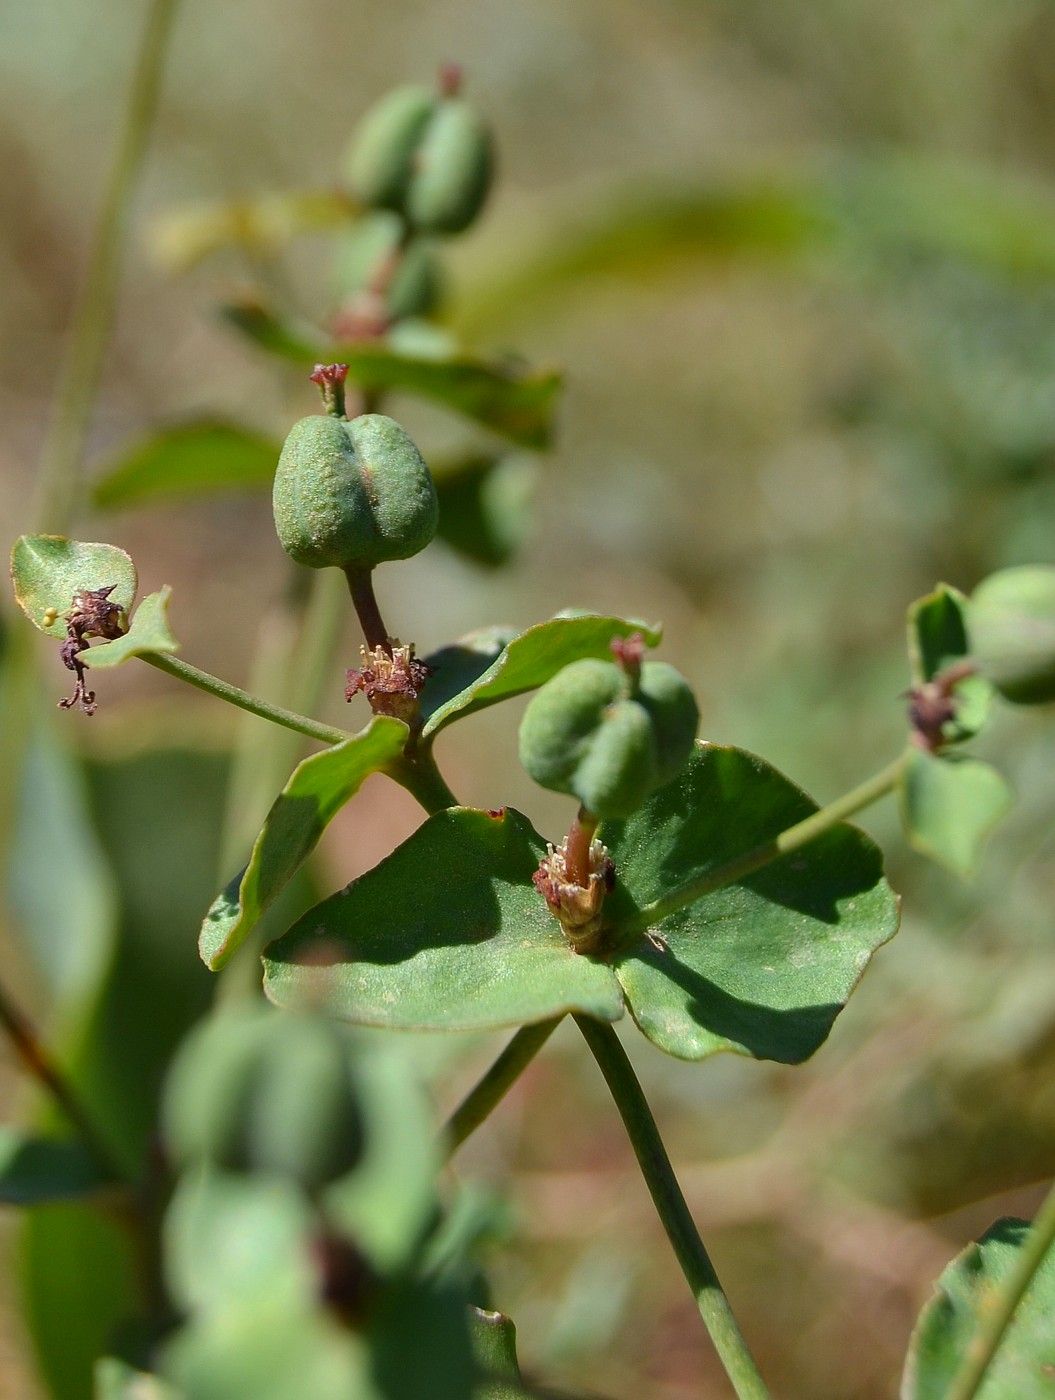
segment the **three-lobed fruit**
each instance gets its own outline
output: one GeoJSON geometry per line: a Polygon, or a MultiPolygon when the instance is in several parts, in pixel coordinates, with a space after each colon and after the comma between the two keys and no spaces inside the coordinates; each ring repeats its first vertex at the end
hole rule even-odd
{"type": "Polygon", "coordinates": [[[355,1083],[351,1044],[341,1028],[321,1017],[255,1008],[247,1012],[225,1012],[212,1018],[191,1036],[173,1066],[165,1096],[165,1137],[172,1154],[181,1162],[206,1162],[229,1171],[273,1173],[295,1180],[309,1190],[317,1189],[345,1175],[360,1161],[364,1146],[363,1122],[355,1083]]]}
{"type": "Polygon", "coordinates": [[[465,229],[480,212],[490,187],[493,170],[492,144],[489,129],[474,108],[460,97],[417,86],[398,88],[381,99],[364,117],[349,149],[345,170],[352,192],[367,206],[398,212],[418,231],[452,235],[465,229]]]}
{"type": "Polygon", "coordinates": [[[282,546],[293,559],[305,566],[368,570],[385,561],[408,558],[425,547],[435,534],[438,522],[438,503],[432,476],[411,438],[399,424],[385,415],[369,414],[348,420],[329,415],[312,415],[295,423],[283,447],[276,472],[273,496],[275,525],[282,546]]]}
{"type": "Polygon", "coordinates": [[[584,658],[564,668],[538,691],[526,709],[520,728],[519,747],[521,764],[539,785],[577,798],[580,804],[602,820],[628,817],[656,789],[673,780],[691,754],[698,723],[698,708],[685,678],[666,662],[644,662],[635,682],[614,662],[584,658]]]}
{"type": "Polygon", "coordinates": [[[1029,704],[1055,700],[1055,567],[1038,565],[1007,568],[987,577],[974,591],[968,603],[967,624],[971,654],[981,671],[1006,698],[1016,703],[1029,704]]]}

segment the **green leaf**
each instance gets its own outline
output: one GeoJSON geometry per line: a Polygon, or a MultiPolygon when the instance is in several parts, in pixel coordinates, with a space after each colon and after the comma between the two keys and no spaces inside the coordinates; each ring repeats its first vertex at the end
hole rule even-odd
{"type": "Polygon", "coordinates": [[[92,501],[97,509],[125,508],[162,498],[176,498],[210,491],[270,487],[282,443],[236,424],[206,420],[168,427],[127,448],[103,466],[92,487],[92,501]]]}
{"type": "Polygon", "coordinates": [[[168,585],[157,592],[147,596],[135,611],[128,632],[112,641],[95,644],[80,655],[80,659],[94,670],[110,669],[133,657],[154,654],[173,654],[179,650],[179,644],[169,626],[167,612],[172,590],[168,585]]]}
{"type": "Polygon", "coordinates": [[[549,444],[556,398],[563,382],[556,371],[530,371],[512,362],[489,362],[464,353],[440,356],[402,352],[390,345],[361,342],[341,345],[329,343],[313,330],[289,325],[258,304],[225,307],[226,319],[267,352],[305,368],[317,362],[348,364],[350,381],[368,391],[405,391],[437,402],[526,447],[541,449],[549,444]]]}
{"type": "Polygon", "coordinates": [[[342,190],[335,189],[312,191],[279,191],[197,205],[174,211],[157,220],[149,238],[156,257],[169,270],[180,272],[188,270],[207,257],[227,248],[242,248],[258,256],[275,256],[299,235],[343,226],[356,217],[358,210],[350,196],[342,190]]]}
{"type": "Polygon", "coordinates": [[[248,865],[212,903],[201,926],[198,945],[201,958],[212,971],[219,970],[232,955],[314,849],[328,824],[368,777],[402,754],[409,730],[400,720],[377,716],[358,735],[301,761],[277,798],[254,845],[248,865]]]}
{"type": "Polygon", "coordinates": [[[158,1377],[136,1368],[117,1358],[105,1357],[95,1365],[93,1400],[180,1400],[167,1384],[158,1377]]]}
{"type": "MultiPolygon", "coordinates": [[[[663,948],[640,935],[616,958],[616,971],[635,1021],[650,1040],[672,1056],[696,1060],[724,1050],[790,1063],[802,1062],[822,1044],[876,948],[895,934],[898,922],[897,902],[883,878],[881,854],[873,843],[855,828],[840,824],[800,849],[735,882],[720,887],[653,926],[663,948]]],[[[738,749],[706,744],[699,747],[682,775],[623,823],[605,823],[601,833],[615,864],[618,882],[611,898],[611,918],[617,933],[645,904],[759,846],[816,810],[815,804],[791,782],[759,758],[738,749]]]]}
{"type": "Polygon", "coordinates": [[[500,1312],[469,1306],[469,1332],[474,1360],[482,1381],[474,1390],[474,1400],[517,1400],[524,1395],[516,1349],[516,1329],[512,1319],[500,1312]]]}
{"type": "Polygon", "coordinates": [[[128,612],[133,604],[138,585],[135,564],[126,552],[112,545],[80,542],[56,535],[24,535],[16,541],[11,554],[11,572],[17,603],[35,627],[53,637],[66,638],[67,628],[62,615],[70,610],[75,592],[115,586],[111,598],[128,612]],[[49,608],[58,614],[55,621],[45,626],[43,619],[49,608]]]}
{"type": "Polygon", "coordinates": [[[657,645],[662,631],[643,622],[587,613],[559,615],[512,638],[487,665],[488,647],[493,647],[494,633],[474,633],[463,642],[427,658],[436,671],[423,692],[422,707],[426,720],[421,734],[426,740],[455,719],[470,715],[501,701],[541,686],[570,662],[586,657],[611,658],[610,641],[640,632],[651,647],[657,645]],[[461,688],[452,694],[450,675],[456,675],[461,688]]]}
{"type": "Polygon", "coordinates": [[[1005,569],[987,578],[974,591],[969,602],[968,619],[972,650],[984,673],[1007,700],[1025,705],[1055,701],[1055,567],[1037,565],[1005,569]]]}
{"type": "Polygon", "coordinates": [[[455,462],[449,462],[434,470],[440,509],[438,534],[446,543],[472,561],[488,567],[498,567],[509,559],[521,544],[530,526],[531,504],[537,478],[535,466],[524,457],[477,455],[455,462]]]}
{"type": "Polygon", "coordinates": [[[913,747],[909,752],[899,788],[902,819],[906,836],[914,848],[964,877],[975,867],[984,839],[1013,803],[1013,795],[1001,775],[991,766],[976,759],[952,754],[934,755],[913,747]]]}
{"type": "MultiPolygon", "coordinates": [[[[940,1275],[934,1295],[923,1308],[910,1341],[901,1391],[904,1400],[943,1400],[960,1365],[975,1336],[979,1320],[1012,1269],[1030,1234],[1030,1223],[1015,1218],[997,1221],[978,1242],[973,1243],[960,1253],[940,1275]]],[[[978,1400],[1050,1400],[1055,1362],[1055,1342],[1051,1322],[1055,1304],[1055,1252],[1049,1251],[1015,1313],[977,1393],[978,1400]]]]}
{"type": "Polygon", "coordinates": [[[490,813],[454,807],[432,817],[383,862],[341,892],[320,904],[265,951],[265,991],[279,1006],[318,1005],[337,1016],[361,1024],[396,1028],[442,1030],[495,1029],[543,1020],[570,1011],[581,1011],[606,1021],[622,1015],[622,1000],[611,969],[573,952],[530,881],[546,848],[525,818],[511,809],[490,813]]]}
{"type": "MultiPolygon", "coordinates": [[[[948,667],[966,659],[970,651],[966,619],[967,597],[946,584],[940,584],[932,593],[914,602],[908,609],[908,646],[913,686],[925,685],[948,667]]],[[[974,736],[982,729],[988,717],[992,696],[992,685],[983,676],[975,674],[963,677],[953,688],[956,704],[956,715],[943,726],[943,738],[950,743],[961,742],[974,736]]]]}
{"type": "Polygon", "coordinates": [[[27,1135],[11,1127],[0,1127],[0,1205],[29,1206],[93,1194],[108,1184],[108,1178],[88,1151],[79,1141],[51,1139],[27,1135]]]}

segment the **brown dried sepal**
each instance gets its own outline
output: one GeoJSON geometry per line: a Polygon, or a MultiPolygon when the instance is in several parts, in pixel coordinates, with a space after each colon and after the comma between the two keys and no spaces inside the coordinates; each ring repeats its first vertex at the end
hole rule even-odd
{"type": "Polygon", "coordinates": [[[957,709],[956,684],[975,673],[976,667],[971,661],[962,661],[938,673],[932,680],[923,683],[908,692],[908,714],[913,744],[929,753],[939,752],[946,742],[944,731],[946,725],[956,718],[957,709]]]}
{"type": "Polygon", "coordinates": [[[603,942],[603,926],[602,913],[605,897],[614,884],[615,870],[606,848],[599,840],[593,839],[589,849],[590,872],[585,886],[569,880],[566,863],[567,841],[555,848],[551,843],[533,878],[533,883],[560,924],[569,943],[576,953],[591,953],[599,950],[603,942]]]}
{"type": "Polygon", "coordinates": [[[383,647],[371,649],[360,647],[363,664],[361,668],[349,669],[346,674],[345,698],[349,702],[356,694],[364,693],[375,714],[391,716],[410,724],[418,716],[420,692],[433,669],[415,657],[413,644],[404,646],[393,640],[390,653],[383,647]]]}
{"type": "Polygon", "coordinates": [[[89,648],[89,638],[96,637],[106,640],[114,640],[128,632],[128,620],[124,608],[109,599],[117,584],[93,590],[78,590],[73,596],[70,609],[63,615],[67,625],[67,637],[59,652],[64,665],[76,675],[74,693],[58,702],[60,708],[69,709],[79,705],[83,712],[90,716],[97,708],[94,692],[87,688],[86,671],[79,655],[89,648]]]}

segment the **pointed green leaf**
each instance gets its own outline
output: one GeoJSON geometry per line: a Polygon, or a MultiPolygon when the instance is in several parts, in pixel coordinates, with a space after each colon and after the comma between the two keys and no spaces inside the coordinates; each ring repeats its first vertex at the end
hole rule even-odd
{"type": "MultiPolygon", "coordinates": [[[[900,1392],[904,1400],[944,1400],[962,1361],[976,1335],[979,1321],[1014,1267],[1030,1235],[1030,1223],[1012,1218],[997,1221],[978,1242],[969,1244],[940,1275],[934,1295],[923,1308],[911,1338],[900,1392]]],[[[1055,1251],[1048,1252],[1016,1310],[977,1393],[977,1400],[1051,1400],[1055,1370],[1055,1337],[1051,1321],[1055,1310],[1055,1251]]]]}
{"type": "Polygon", "coordinates": [[[438,534],[446,543],[471,560],[488,567],[496,567],[506,562],[520,545],[529,527],[536,476],[535,466],[525,457],[492,455],[474,456],[444,463],[442,469],[434,472],[440,508],[438,534]]]}
{"type": "Polygon", "coordinates": [[[657,645],[662,631],[643,622],[587,613],[561,615],[534,626],[510,640],[491,662],[484,666],[490,634],[475,634],[469,639],[427,659],[437,670],[425,688],[421,705],[426,718],[422,733],[425,738],[435,734],[455,719],[472,714],[501,701],[539,687],[570,662],[586,657],[611,658],[610,641],[640,632],[651,647],[657,645]],[[460,690],[452,694],[449,677],[452,672],[465,679],[460,690]]]}
{"type": "Polygon", "coordinates": [[[341,892],[320,904],[265,951],[265,991],[279,1006],[319,1005],[333,1014],[361,1024],[397,1028],[443,1030],[495,1029],[543,1020],[570,1011],[581,1011],[607,1021],[622,1015],[622,998],[611,968],[573,952],[531,882],[546,846],[524,817],[510,809],[492,813],[454,807],[432,817],[386,860],[341,892]]]}
{"type": "Polygon", "coordinates": [[[157,592],[146,597],[135,611],[128,632],[113,641],[95,644],[81,654],[81,660],[94,670],[110,669],[133,657],[154,654],[173,654],[179,650],[179,644],[169,626],[167,612],[172,590],[168,585],[157,592]]]}
{"type": "Polygon", "coordinates": [[[79,1141],[52,1139],[28,1135],[9,1127],[0,1127],[0,1205],[28,1206],[91,1195],[108,1184],[108,1178],[88,1151],[79,1141]]]}
{"type": "Polygon", "coordinates": [[[228,321],[267,352],[303,367],[319,362],[348,364],[350,381],[369,391],[400,391],[433,400],[528,448],[544,449],[550,442],[555,403],[563,382],[560,373],[551,370],[533,371],[513,362],[490,362],[462,352],[449,356],[405,352],[392,345],[364,342],[331,344],[314,330],[286,323],[258,304],[229,305],[224,313],[228,321]]]}
{"type": "Polygon", "coordinates": [[[369,776],[399,756],[407,742],[407,725],[391,717],[375,717],[363,731],[342,743],[307,758],[298,765],[275,802],[254,845],[248,866],[214,901],[204,919],[199,936],[199,954],[214,972],[224,965],[314,849],[330,821],[369,776]]]}
{"type": "Polygon", "coordinates": [[[236,424],[216,421],[200,421],[168,427],[132,445],[102,467],[92,487],[92,503],[99,509],[125,508],[162,497],[169,498],[220,490],[270,487],[282,443],[236,424]]]}
{"type": "MultiPolygon", "coordinates": [[[[837,825],[801,849],[736,882],[719,887],[650,929],[663,943],[658,947],[641,934],[617,957],[616,971],[637,1024],[658,1047],[679,1058],[700,1059],[723,1050],[796,1064],[821,1046],[875,949],[896,932],[898,903],[883,878],[880,852],[866,836],[848,825],[837,825]]],[[[616,930],[658,897],[758,847],[817,809],[802,791],[760,759],[739,749],[700,745],[683,774],[624,823],[606,823],[601,831],[618,873],[610,908],[616,930]]]]}
{"type": "Polygon", "coordinates": [[[80,542],[56,535],[25,535],[16,540],[11,557],[11,572],[16,599],[23,612],[37,628],[56,638],[65,638],[68,630],[62,615],[70,610],[75,592],[114,586],[113,600],[128,612],[133,604],[138,585],[135,564],[126,552],[112,545],[80,542]],[[44,615],[50,609],[58,615],[54,621],[45,626],[44,615]]]}
{"type": "Polygon", "coordinates": [[[972,650],[984,673],[1007,699],[1024,705],[1055,701],[1055,567],[1038,565],[1005,569],[982,581],[970,598],[968,618],[972,650]]]}
{"type": "Polygon", "coordinates": [[[973,871],[983,842],[994,825],[1003,817],[1013,802],[1013,795],[998,771],[979,760],[951,754],[936,755],[914,748],[909,753],[899,789],[903,824],[908,841],[918,850],[964,877],[973,871]]]}

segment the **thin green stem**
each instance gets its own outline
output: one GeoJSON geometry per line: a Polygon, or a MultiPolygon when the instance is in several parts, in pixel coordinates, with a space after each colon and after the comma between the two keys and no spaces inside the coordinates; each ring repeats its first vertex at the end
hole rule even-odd
{"type": "Polygon", "coordinates": [[[739,880],[781,857],[796,851],[857,812],[873,804],[895,788],[906,762],[906,755],[901,755],[893,762],[857,787],[765,843],[705,873],[642,907],[634,918],[626,923],[621,931],[631,934],[639,933],[715,890],[739,880]]]}
{"type": "Polygon", "coordinates": [[[448,1159],[488,1117],[553,1033],[562,1018],[557,1017],[550,1020],[522,1027],[453,1113],[442,1135],[448,1159]]]}
{"type": "Polygon", "coordinates": [[[608,1025],[577,1014],[576,1021],[607,1082],[625,1126],[647,1186],[712,1341],[740,1400],[764,1400],[769,1395],[744,1339],[713,1266],[695,1226],[642,1089],[615,1031],[608,1025]]]}
{"type": "Polygon", "coordinates": [[[144,156],[156,112],[167,46],[178,0],[152,0],[140,45],[117,149],[99,213],[83,286],[76,308],[56,394],[52,420],[41,459],[34,516],[41,530],[66,531],[76,507],[79,473],[114,310],[119,268],[131,206],[131,197],[144,156]]]}
{"type": "Polygon", "coordinates": [[[430,751],[419,750],[411,756],[405,756],[385,769],[388,775],[408,791],[430,815],[459,804],[457,798],[445,781],[430,751]]]}
{"type": "Polygon", "coordinates": [[[946,1395],[946,1400],[973,1400],[985,1381],[988,1370],[1013,1320],[1015,1312],[1028,1290],[1038,1270],[1055,1242],[1055,1187],[1053,1187],[1041,1206],[1012,1268],[993,1295],[983,1301],[976,1329],[946,1395]]]}
{"type": "Polygon", "coordinates": [[[175,657],[158,653],[143,654],[141,659],[170,675],[216,697],[262,718],[328,745],[335,745],[354,736],[348,731],[324,724],[301,714],[267,702],[238,687],[175,657]]]}

